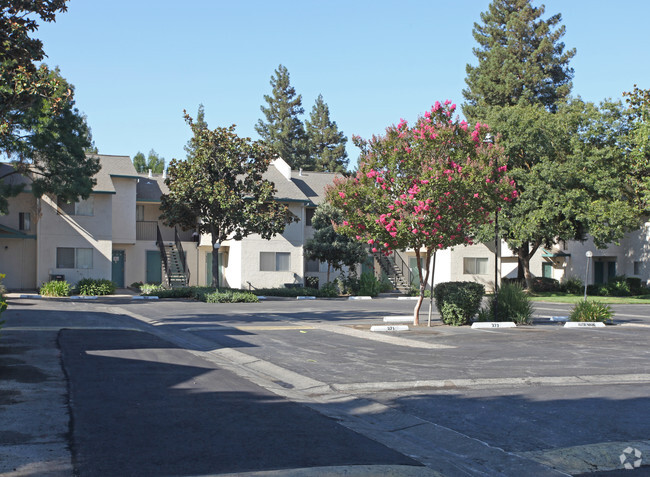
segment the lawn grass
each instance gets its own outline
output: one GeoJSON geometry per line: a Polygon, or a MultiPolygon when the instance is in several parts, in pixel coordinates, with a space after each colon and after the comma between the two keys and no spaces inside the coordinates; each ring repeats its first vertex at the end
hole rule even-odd
{"type": "MultiPolygon", "coordinates": [[[[584,295],[576,295],[559,292],[537,292],[529,294],[531,301],[539,302],[568,303],[576,303],[584,300],[584,295]]],[[[622,297],[594,296],[588,295],[586,299],[607,304],[650,304],[650,294],[636,296],[622,297]]]]}

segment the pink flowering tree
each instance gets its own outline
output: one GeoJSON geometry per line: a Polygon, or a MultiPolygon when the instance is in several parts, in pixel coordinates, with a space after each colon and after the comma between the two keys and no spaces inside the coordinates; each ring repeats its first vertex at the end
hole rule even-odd
{"type": "Polygon", "coordinates": [[[471,129],[465,121],[454,118],[455,105],[446,100],[444,104],[437,103],[410,127],[403,119],[398,125],[387,128],[385,135],[366,141],[355,138],[362,151],[357,174],[337,181],[328,191],[328,200],[343,212],[343,220],[337,230],[368,244],[372,252],[390,255],[394,250],[413,249],[417,260],[420,288],[420,296],[414,310],[414,324],[419,325],[419,313],[424,297],[424,291],[430,276],[432,259],[437,250],[459,245],[472,243],[472,232],[476,227],[489,222],[499,205],[516,197],[515,183],[508,178],[506,159],[501,148],[497,145],[483,142],[488,130],[487,125],[477,124],[471,129]]]}

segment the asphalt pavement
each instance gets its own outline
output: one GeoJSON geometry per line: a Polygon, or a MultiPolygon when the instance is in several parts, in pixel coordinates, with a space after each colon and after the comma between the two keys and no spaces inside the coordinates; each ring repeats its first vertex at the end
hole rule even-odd
{"type": "Polygon", "coordinates": [[[566,313],[567,305],[536,304],[536,326],[513,330],[481,331],[441,326],[434,315],[434,328],[421,327],[402,334],[371,333],[368,328],[386,314],[405,314],[413,304],[390,299],[355,302],[325,299],[303,304],[281,299],[258,305],[211,305],[178,300],[143,302],[125,296],[89,301],[22,299],[12,296],[0,337],[0,476],[244,475],[551,475],[647,475],[649,470],[643,456],[650,456],[650,381],[649,368],[650,306],[616,306],[618,325],[604,330],[564,330],[548,322],[548,317],[566,313]],[[633,470],[624,470],[620,455],[634,465],[633,470]]]}

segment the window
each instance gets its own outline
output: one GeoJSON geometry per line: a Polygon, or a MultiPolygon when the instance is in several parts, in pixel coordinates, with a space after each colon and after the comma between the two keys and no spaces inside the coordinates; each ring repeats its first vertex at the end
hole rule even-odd
{"type": "Polygon", "coordinates": [[[307,226],[311,226],[312,224],[313,217],[316,209],[314,208],[307,208],[306,211],[306,224],[307,226]]]}
{"type": "Polygon", "coordinates": [[[320,264],[321,263],[317,260],[308,260],[306,264],[306,272],[319,272],[320,264]]]}
{"type": "Polygon", "coordinates": [[[488,258],[483,258],[465,257],[463,262],[464,268],[464,274],[484,275],[488,274],[488,258]]]}
{"type": "Polygon", "coordinates": [[[66,202],[59,198],[57,201],[57,205],[59,209],[59,214],[63,213],[67,215],[88,216],[94,216],[94,200],[92,196],[87,199],[79,201],[74,203],[70,203],[66,202]]]}
{"type": "Polygon", "coordinates": [[[79,248],[61,247],[56,249],[56,267],[62,269],[93,269],[93,248],[79,248]]]}
{"type": "Polygon", "coordinates": [[[144,205],[136,205],[136,221],[141,222],[145,221],[144,220],[144,205]]]}
{"type": "Polygon", "coordinates": [[[31,218],[30,213],[26,212],[20,212],[19,215],[19,230],[24,231],[29,231],[31,228],[31,218]]]}
{"type": "Polygon", "coordinates": [[[260,252],[260,271],[290,271],[290,253],[286,252],[260,252]]]}
{"type": "Polygon", "coordinates": [[[642,271],[642,262],[640,261],[635,261],[633,265],[634,266],[633,273],[633,274],[637,276],[641,275],[642,271]]]}

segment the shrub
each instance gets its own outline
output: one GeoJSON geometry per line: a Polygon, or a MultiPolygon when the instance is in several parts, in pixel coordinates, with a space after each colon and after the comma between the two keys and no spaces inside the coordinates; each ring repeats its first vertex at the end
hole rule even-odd
{"type": "Polygon", "coordinates": [[[229,290],[221,291],[215,290],[209,293],[202,293],[196,298],[207,303],[258,303],[259,301],[258,297],[252,293],[233,290],[229,290]]]}
{"type": "Polygon", "coordinates": [[[608,291],[608,294],[612,296],[631,296],[631,291],[630,286],[625,277],[626,276],[620,275],[622,276],[616,276],[609,280],[606,286],[608,291]]]}
{"type": "Polygon", "coordinates": [[[532,281],[532,291],[537,292],[552,292],[560,290],[560,285],[558,280],[553,279],[545,277],[535,277],[532,281]]]}
{"type": "MultiPolygon", "coordinates": [[[[497,306],[496,321],[513,321],[518,324],[529,324],[532,322],[533,308],[528,296],[521,285],[514,283],[502,283],[497,294],[497,306]]],[[[495,321],[494,310],[495,304],[495,299],[493,295],[490,299],[488,306],[481,309],[477,321],[495,321]]]]}
{"type": "Polygon", "coordinates": [[[589,300],[576,303],[570,313],[569,318],[572,321],[587,322],[608,322],[612,320],[613,312],[609,306],[605,304],[589,300]]]}
{"type": "Polygon", "coordinates": [[[561,290],[567,293],[579,295],[584,293],[584,282],[580,278],[576,277],[568,277],[565,281],[561,283],[561,290]]]}
{"type": "Polygon", "coordinates": [[[143,282],[141,281],[137,282],[133,282],[130,286],[130,288],[140,289],[143,285],[143,282]]]}
{"type": "Polygon", "coordinates": [[[111,281],[106,279],[95,279],[87,278],[81,280],[77,283],[76,288],[79,294],[82,295],[92,296],[109,295],[114,293],[116,288],[115,284],[111,281]]]}
{"type": "Polygon", "coordinates": [[[59,297],[66,297],[70,295],[72,288],[70,284],[65,281],[52,280],[41,285],[39,293],[44,296],[59,297]]]}
{"type": "Polygon", "coordinates": [[[485,290],[483,285],[475,282],[448,282],[438,284],[434,289],[434,295],[437,309],[440,312],[442,321],[446,324],[461,325],[468,324],[473,316],[478,313],[485,290]],[[453,307],[449,306],[445,307],[446,303],[456,305],[453,307]]]}
{"type": "Polygon", "coordinates": [[[631,295],[638,295],[642,293],[642,283],[641,278],[637,277],[627,277],[626,280],[630,290],[631,295]]]}
{"type": "Polygon", "coordinates": [[[162,285],[148,284],[142,284],[140,287],[141,294],[144,295],[155,295],[160,291],[165,290],[165,289],[162,285]]]}
{"type": "Polygon", "coordinates": [[[1,273],[0,274],[0,300],[6,294],[7,290],[5,286],[2,282],[6,275],[1,273]]]}
{"type": "Polygon", "coordinates": [[[360,278],[360,282],[359,295],[366,296],[376,297],[380,293],[381,285],[372,272],[363,272],[360,278]]]}
{"type": "Polygon", "coordinates": [[[339,296],[339,291],[336,283],[332,282],[328,282],[318,291],[320,295],[313,295],[318,296],[329,298],[334,298],[339,296]]]}

